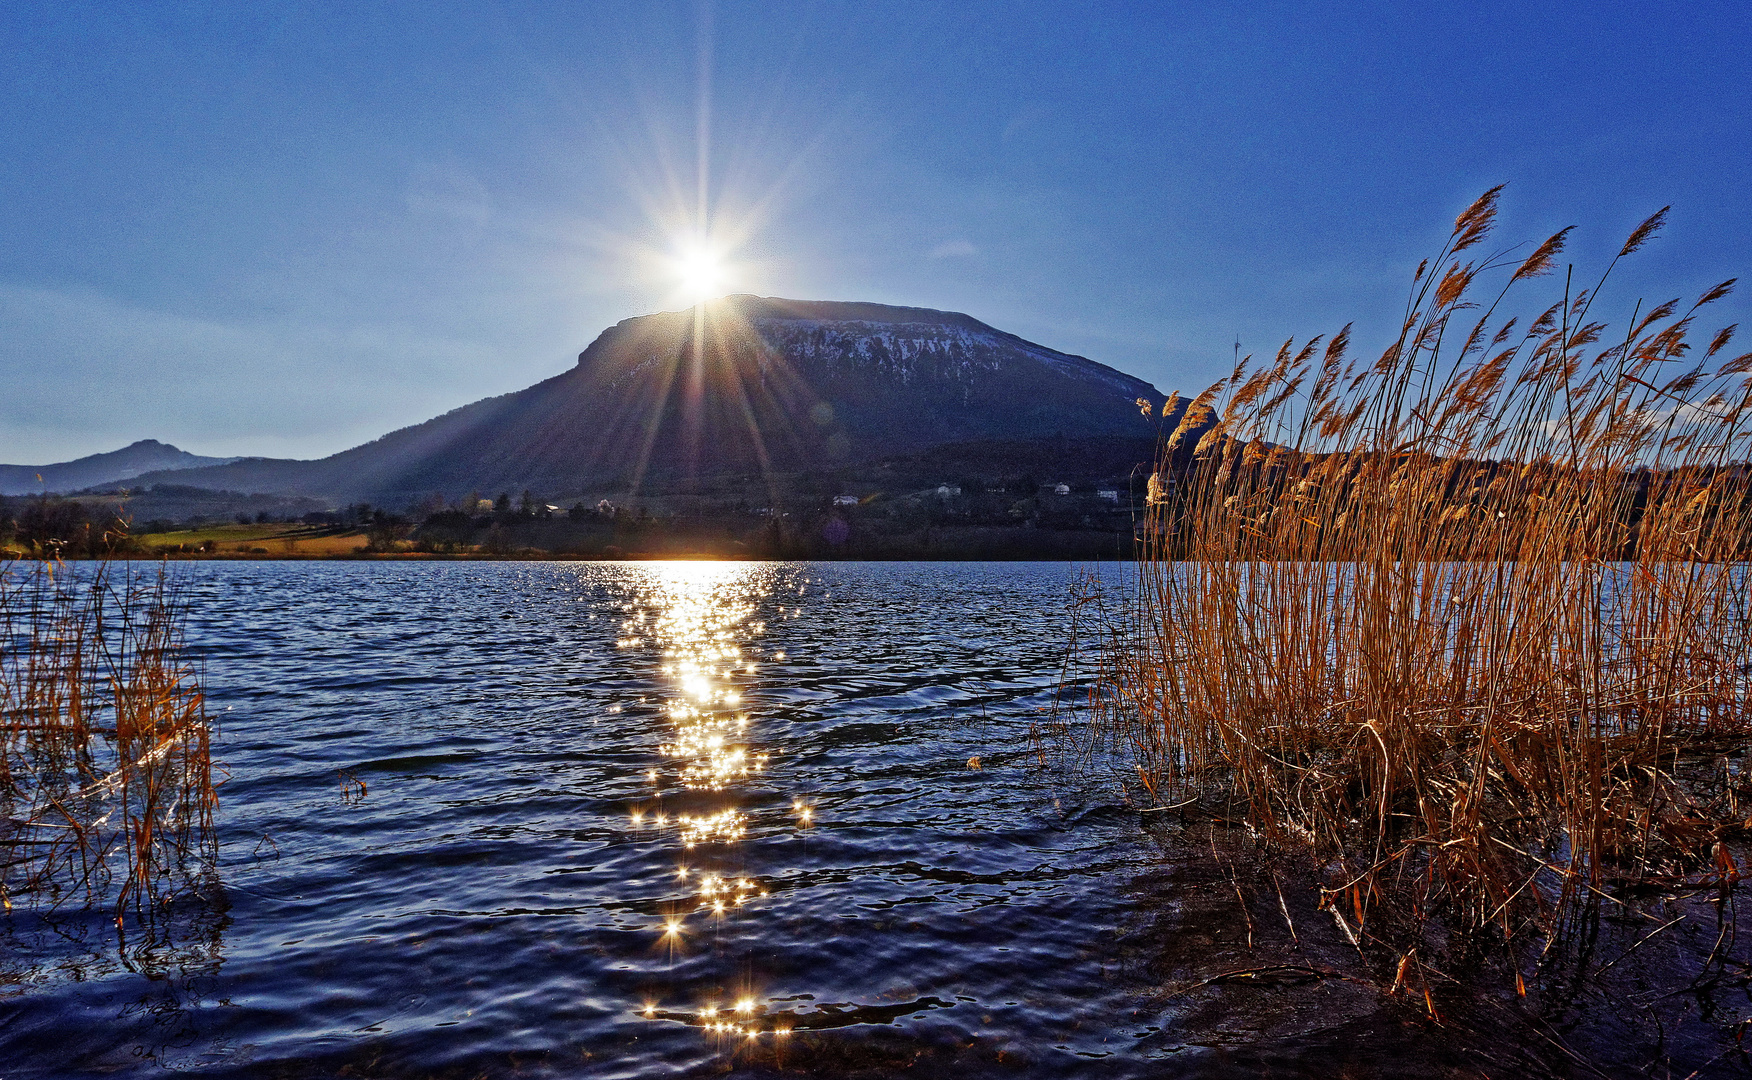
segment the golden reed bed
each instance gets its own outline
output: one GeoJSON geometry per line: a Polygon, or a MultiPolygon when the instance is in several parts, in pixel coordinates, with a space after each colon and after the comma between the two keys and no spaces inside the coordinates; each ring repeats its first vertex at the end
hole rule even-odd
{"type": "MultiPolygon", "coordinates": [[[[1373,363],[1348,358],[1349,327],[1328,342],[1287,343],[1268,364],[1248,362],[1195,398],[1163,445],[1137,594],[1105,622],[1089,726],[1073,732],[1073,748],[1121,747],[1159,803],[1220,806],[1270,849],[1311,852],[1326,904],[1349,933],[1398,942],[1399,980],[1415,978],[1420,930],[1436,922],[1479,939],[1556,942],[1578,916],[1646,888],[1731,888],[1752,805],[1744,751],[1752,721],[1746,581],[1751,354],[1728,356],[1733,326],[1694,342],[1694,320],[1734,284],[1636,311],[1620,330],[1595,320],[1594,293],[1558,265],[1567,229],[1526,255],[1480,255],[1496,215],[1499,187],[1465,210],[1439,257],[1419,267],[1399,338],[1373,363]],[[1506,301],[1537,286],[1552,294],[1525,318],[1506,316],[1506,301]]],[[[1618,256],[1630,256],[1661,228],[1665,209],[1635,229],[1618,256]]]]}

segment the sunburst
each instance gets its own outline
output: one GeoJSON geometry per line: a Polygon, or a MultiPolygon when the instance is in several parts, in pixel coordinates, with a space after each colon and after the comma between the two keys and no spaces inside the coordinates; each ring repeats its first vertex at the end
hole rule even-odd
{"type": "Polygon", "coordinates": [[[675,242],[669,268],[674,277],[679,297],[689,306],[697,305],[721,295],[727,290],[733,270],[722,249],[706,238],[688,237],[675,242]]]}

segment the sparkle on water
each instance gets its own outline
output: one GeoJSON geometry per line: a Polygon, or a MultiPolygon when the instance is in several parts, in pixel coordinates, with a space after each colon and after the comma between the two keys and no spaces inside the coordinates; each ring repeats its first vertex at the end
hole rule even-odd
{"type": "MultiPolygon", "coordinates": [[[[741,710],[742,693],[736,679],[751,677],[754,665],[744,658],[752,640],[764,633],[765,624],[754,620],[765,568],[745,563],[675,562],[644,564],[646,578],[622,627],[621,647],[660,650],[669,697],[664,710],[671,726],[670,738],[654,748],[669,767],[650,771],[651,795],[630,809],[632,828],[640,831],[647,816],[665,824],[664,797],[676,788],[720,801],[713,809],[674,813],[672,841],[690,862],[676,868],[678,885],[695,875],[699,883],[665,902],[670,913],[656,929],[662,940],[672,944],[685,934],[689,916],[722,918],[768,894],[757,881],[728,869],[735,860],[734,846],[748,834],[749,816],[737,801],[738,786],[765,771],[771,752],[750,742],[748,715],[741,710]]],[[[754,1038],[761,1029],[750,1020],[733,1025],[712,1021],[717,1007],[702,1006],[696,1023],[719,1034],[731,1030],[754,1038]]],[[[748,1016],[754,1012],[753,998],[742,998],[735,1011],[748,1016]]],[[[643,1015],[655,1016],[648,1005],[643,1015]]]]}
{"type": "MultiPolygon", "coordinates": [[[[1130,999],[1109,960],[1122,893],[1111,861],[1124,818],[1061,815],[1033,769],[1005,769],[1003,753],[1053,699],[1059,668],[1056,617],[1042,600],[1063,594],[1062,567],[662,562],[603,564],[203,564],[190,571],[191,640],[206,659],[213,701],[230,723],[220,752],[232,777],[221,806],[224,904],[189,942],[105,961],[103,920],[25,939],[13,950],[23,995],[8,998],[0,1052],[23,1076],[178,1070],[326,1075],[387,1061],[408,1074],[510,1075],[529,1061],[620,1063],[621,1075],[714,1069],[789,1042],[795,1056],[837,1043],[986,1061],[986,1045],[1032,1046],[1037,1069],[1082,1078],[1108,1046],[1096,1020],[1130,999]],[[370,797],[343,804],[332,795],[337,762],[370,779],[370,797]],[[991,766],[981,775],[961,766],[976,749],[991,766]]],[[[1126,1076],[1141,1057],[1105,1070],[1126,1076]]]]}

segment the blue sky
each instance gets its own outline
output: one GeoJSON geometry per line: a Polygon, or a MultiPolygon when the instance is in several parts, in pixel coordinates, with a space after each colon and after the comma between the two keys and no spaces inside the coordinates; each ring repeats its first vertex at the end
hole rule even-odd
{"type": "MultiPolygon", "coordinates": [[[[1455,213],[1488,185],[1508,182],[1499,241],[1537,240],[1571,223],[1578,277],[1591,279],[1639,219],[1671,202],[1669,230],[1616,276],[1601,304],[1618,318],[1639,297],[1664,300],[1752,270],[1752,6],[1737,4],[1362,4],[520,3],[8,4],[0,21],[0,462],[53,462],[152,436],[200,453],[315,457],[559,372],[608,324],[681,303],[663,257],[697,224],[702,160],[710,228],[734,265],[728,289],[802,298],[868,300],[960,310],[1040,343],[1107,362],[1171,390],[1201,387],[1227,370],[1234,340],[1257,352],[1356,320],[1358,348],[1378,348],[1393,331],[1412,267],[1439,246],[1455,213]]],[[[1709,326],[1749,313],[1739,295],[1718,306],[1709,326]]]]}

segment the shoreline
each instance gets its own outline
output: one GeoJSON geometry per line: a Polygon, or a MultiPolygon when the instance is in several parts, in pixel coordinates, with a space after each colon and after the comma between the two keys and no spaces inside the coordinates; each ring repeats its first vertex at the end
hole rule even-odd
{"type": "Polygon", "coordinates": [[[611,555],[546,552],[493,554],[408,552],[402,553],[168,553],[159,554],[137,553],[97,557],[76,556],[51,559],[16,553],[0,555],[6,560],[41,562],[264,562],[526,562],[633,562],[666,561],[880,563],[926,562],[941,563],[990,562],[1036,563],[1045,562],[1135,562],[1133,558],[1052,556],[1043,554],[1004,556],[885,555],[862,554],[845,556],[803,554],[795,556],[715,553],[633,552],[611,555]]]}

